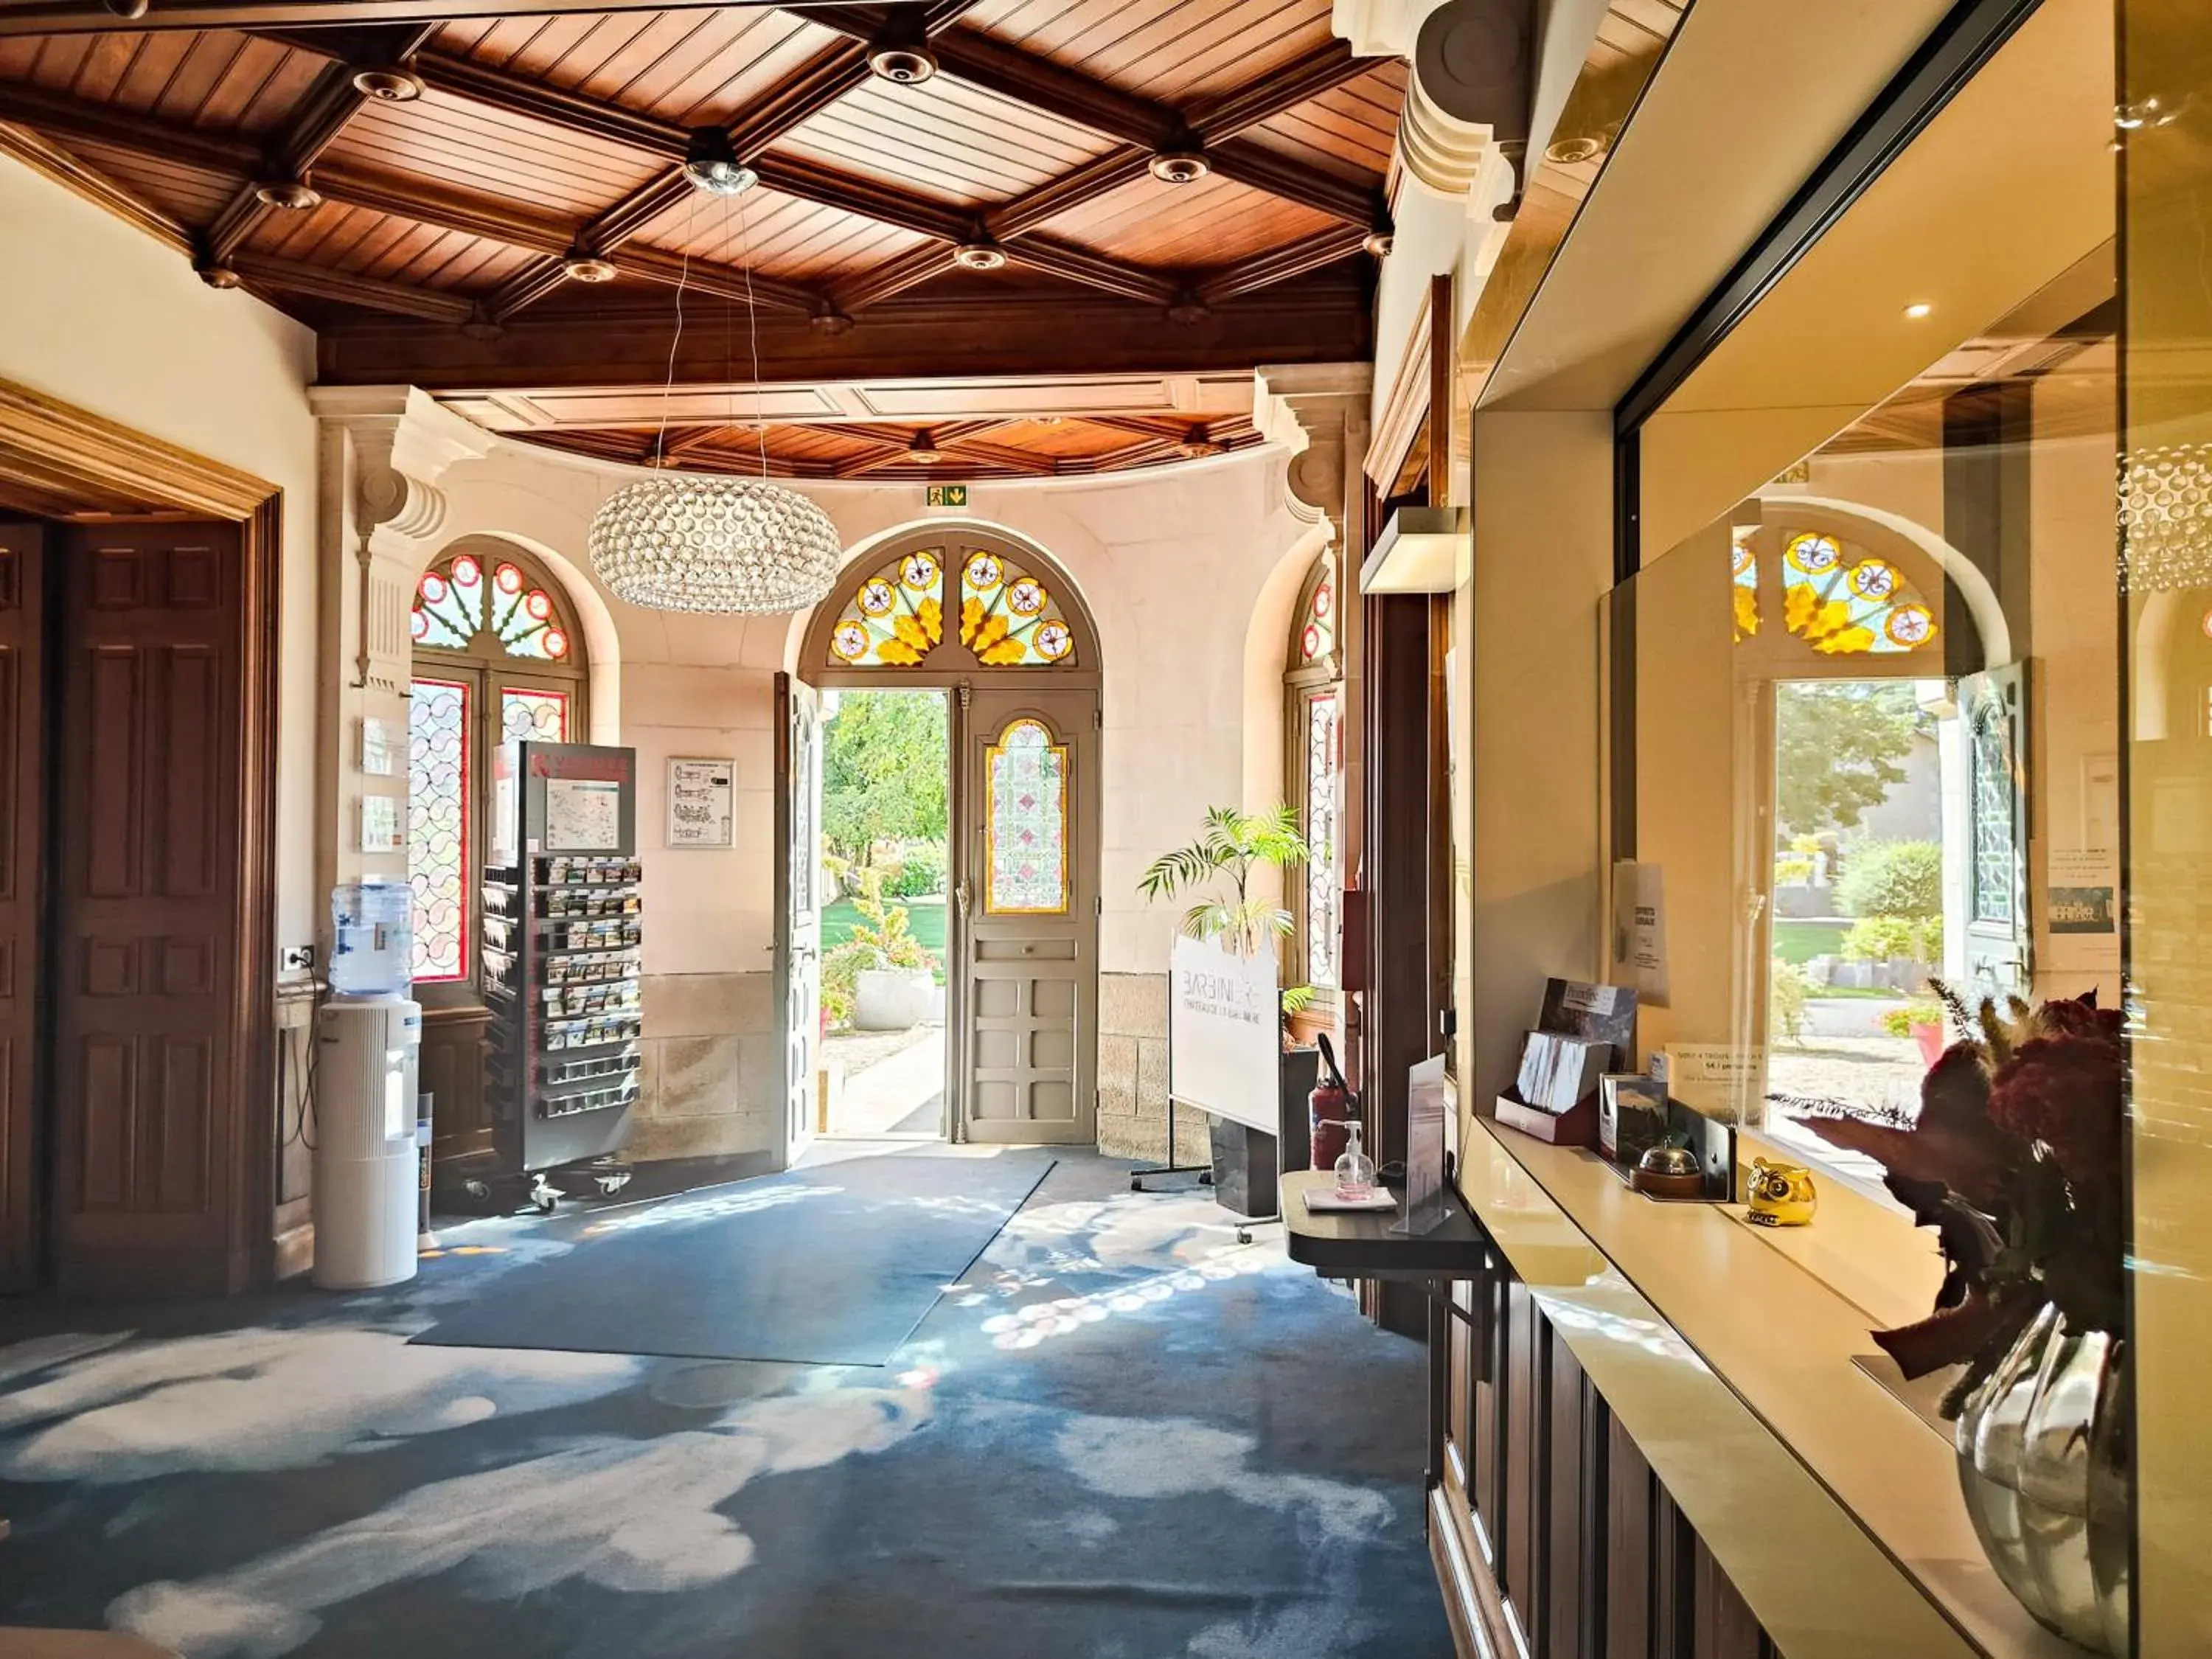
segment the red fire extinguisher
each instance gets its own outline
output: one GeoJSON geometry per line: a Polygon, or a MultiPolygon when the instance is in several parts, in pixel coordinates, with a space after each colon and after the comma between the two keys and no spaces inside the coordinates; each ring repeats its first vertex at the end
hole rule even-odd
{"type": "Polygon", "coordinates": [[[1332,1170],[1348,1144],[1348,1126],[1357,1114],[1358,1100],[1338,1066],[1328,1036],[1322,1033],[1316,1037],[1325,1073],[1310,1094],[1310,1152],[1311,1169],[1325,1171],[1332,1170]]]}

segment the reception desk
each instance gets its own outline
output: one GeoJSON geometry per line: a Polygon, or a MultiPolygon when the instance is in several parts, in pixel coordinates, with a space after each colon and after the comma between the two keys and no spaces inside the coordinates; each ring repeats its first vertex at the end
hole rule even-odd
{"type": "Polygon", "coordinates": [[[1317,1261],[1316,1227],[1285,1194],[1291,1255],[1326,1272],[1370,1271],[1428,1281],[1434,1297],[1429,1522],[1432,1552],[1464,1654],[1526,1652],[1535,1659],[2063,1659],[2077,1651],[2037,1627],[1988,1568],[1962,1503],[1949,1441],[1853,1362],[1873,1352],[1868,1311],[1808,1265],[1821,1225],[1779,1241],[1722,1205],[1660,1203],[1632,1192],[1592,1152],[1550,1146],[1478,1121],[1457,1170],[1466,1238],[1433,1243],[1425,1256],[1367,1217],[1368,1246],[1317,1261]]]}

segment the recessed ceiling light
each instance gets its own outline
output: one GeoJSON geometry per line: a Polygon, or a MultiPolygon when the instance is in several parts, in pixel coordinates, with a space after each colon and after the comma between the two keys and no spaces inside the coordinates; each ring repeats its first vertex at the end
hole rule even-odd
{"type": "Polygon", "coordinates": [[[1007,261],[1007,257],[1004,251],[994,244],[979,242],[962,245],[954,252],[955,262],[968,270],[981,271],[994,270],[1004,267],[1007,261]]]}
{"type": "Polygon", "coordinates": [[[1206,177],[1210,172],[1210,163],[1203,155],[1195,149],[1185,149],[1162,151],[1153,155],[1148,162],[1149,172],[1163,182],[1179,185],[1194,182],[1206,177]]]}
{"type": "Polygon", "coordinates": [[[354,87],[365,96],[386,102],[410,101],[420,97],[424,89],[422,79],[410,70],[398,67],[371,67],[359,70],[352,76],[354,87]]]}
{"type": "Polygon", "coordinates": [[[1904,310],[1904,316],[1910,319],[1921,319],[1931,315],[1934,308],[1931,303],[1923,301],[1908,304],[1904,310]]]}
{"type": "Polygon", "coordinates": [[[926,430],[916,434],[909,444],[908,459],[920,465],[931,465],[942,462],[945,458],[943,452],[936,446],[932,434],[926,430]]]}
{"type": "Polygon", "coordinates": [[[562,261],[563,274],[570,280],[588,283],[601,283],[612,280],[617,274],[617,266],[603,258],[580,249],[571,252],[562,261]]]}
{"type": "Polygon", "coordinates": [[[319,206],[325,199],[311,185],[301,180],[270,180],[257,185],[255,191],[256,198],[264,205],[288,211],[306,211],[319,206]]]}

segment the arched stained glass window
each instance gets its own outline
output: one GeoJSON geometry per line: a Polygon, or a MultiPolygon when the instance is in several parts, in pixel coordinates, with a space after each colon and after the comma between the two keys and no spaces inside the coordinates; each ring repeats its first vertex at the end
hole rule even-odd
{"type": "Polygon", "coordinates": [[[986,910],[994,915],[1064,915],[1068,905],[1068,853],[1067,750],[1037,719],[1022,718],[1012,721],[988,750],[985,809],[988,872],[985,896],[986,910]]]}
{"type": "Polygon", "coordinates": [[[487,634],[501,655],[550,661],[567,659],[574,639],[549,591],[532,580],[515,561],[495,560],[489,570],[474,553],[459,552],[424,573],[419,580],[410,625],[416,645],[465,651],[479,647],[479,635],[487,634]]]}
{"type": "Polygon", "coordinates": [[[962,568],[961,639],[983,664],[996,665],[1053,665],[1073,662],[1075,637],[1044,583],[998,553],[979,550],[969,552],[962,568]]]}
{"type": "Polygon", "coordinates": [[[1788,535],[1782,560],[1784,622],[1789,632],[1825,654],[1899,653],[1922,649],[1936,639],[1939,631],[1932,610],[1899,568],[1887,560],[1855,550],[1828,532],[1808,531],[1788,535]]]}
{"type": "Polygon", "coordinates": [[[482,542],[459,545],[419,577],[410,622],[415,652],[410,705],[409,877],[414,893],[412,975],[418,983],[450,998],[465,991],[477,972],[474,917],[478,876],[487,860],[485,805],[491,798],[491,756],[502,743],[516,740],[565,741],[582,738],[586,665],[572,618],[554,583],[520,555],[482,542]]]}
{"type": "Polygon", "coordinates": [[[908,547],[883,562],[849,568],[833,601],[821,609],[809,631],[805,653],[828,671],[914,671],[914,678],[963,673],[975,668],[1066,669],[1092,666],[1081,659],[1092,654],[1079,602],[1063,592],[1066,579],[1048,562],[1030,562],[1011,543],[980,532],[908,547]]]}
{"type": "Polygon", "coordinates": [[[1322,574],[1311,587],[1304,606],[1297,635],[1297,666],[1307,666],[1323,661],[1332,654],[1335,647],[1336,618],[1333,575],[1327,570],[1325,561],[1322,574]]]}
{"type": "Polygon", "coordinates": [[[1754,545],[1758,526],[1738,526],[1732,532],[1732,583],[1735,641],[1738,642],[1758,634],[1759,625],[1758,562],[1754,545]]]}
{"type": "Polygon", "coordinates": [[[837,661],[853,666],[911,666],[919,664],[943,637],[943,562],[940,550],[911,550],[863,581],[840,617],[830,635],[830,650],[837,661]]]}

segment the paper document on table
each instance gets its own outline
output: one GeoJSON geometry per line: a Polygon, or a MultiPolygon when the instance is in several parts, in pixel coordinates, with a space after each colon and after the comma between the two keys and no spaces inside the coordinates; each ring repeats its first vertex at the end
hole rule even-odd
{"type": "Polygon", "coordinates": [[[1357,1212],[1395,1212],[1396,1199],[1387,1190],[1378,1188],[1364,1199],[1349,1199],[1340,1196],[1333,1188],[1321,1190],[1309,1190],[1303,1194],[1305,1207],[1310,1213],[1357,1212]]]}

